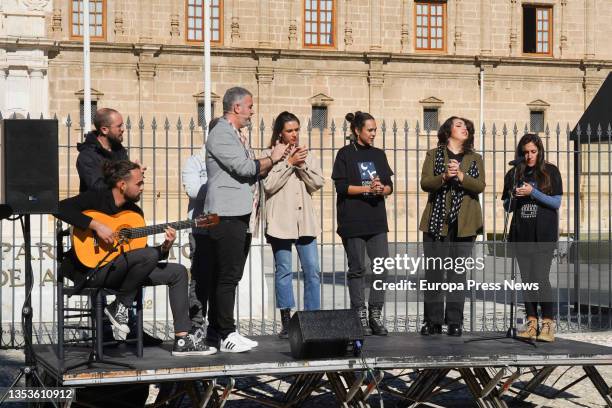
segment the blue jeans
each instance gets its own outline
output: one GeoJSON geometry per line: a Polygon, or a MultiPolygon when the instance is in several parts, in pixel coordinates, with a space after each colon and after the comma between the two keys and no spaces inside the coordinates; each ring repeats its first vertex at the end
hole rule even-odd
{"type": "Polygon", "coordinates": [[[295,308],[295,302],[293,294],[292,277],[293,273],[292,268],[292,243],[296,246],[304,277],[304,310],[318,310],[320,307],[320,271],[316,238],[312,237],[301,237],[297,240],[283,239],[279,239],[272,237],[267,237],[272,247],[275,263],[275,284],[276,304],[278,308],[283,309],[295,308]]]}

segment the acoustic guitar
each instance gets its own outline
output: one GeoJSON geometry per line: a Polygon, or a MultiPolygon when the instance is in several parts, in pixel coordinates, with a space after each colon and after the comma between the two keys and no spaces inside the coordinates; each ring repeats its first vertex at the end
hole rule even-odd
{"type": "Polygon", "coordinates": [[[114,231],[115,239],[114,244],[108,244],[98,239],[93,230],[74,227],[72,233],[72,247],[77,258],[85,267],[92,268],[104,266],[122,253],[137,249],[144,248],[147,244],[147,236],[164,232],[166,228],[170,227],[177,230],[193,227],[204,228],[209,228],[219,223],[219,216],[215,214],[204,214],[192,220],[187,220],[150,226],[146,226],[144,218],[139,213],[128,210],[112,215],[105,214],[95,210],[87,210],[82,213],[106,225],[114,231]]]}

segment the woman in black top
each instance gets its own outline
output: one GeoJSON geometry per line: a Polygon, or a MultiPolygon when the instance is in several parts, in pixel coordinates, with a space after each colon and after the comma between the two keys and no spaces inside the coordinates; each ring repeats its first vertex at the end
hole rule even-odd
{"type": "Polygon", "coordinates": [[[504,179],[504,188],[502,197],[506,211],[514,211],[510,228],[509,241],[521,243],[515,246],[517,259],[523,283],[536,283],[537,287],[524,291],[525,306],[527,319],[526,328],[518,333],[519,337],[551,342],[554,338],[552,291],[549,279],[550,268],[555,244],[558,240],[558,210],[561,204],[562,182],[558,167],[545,161],[545,151],[541,140],[536,134],[525,134],[519,142],[516,151],[516,157],[520,162],[516,167],[508,171],[504,179]],[[538,304],[541,306],[542,324],[538,329],[538,304]]]}
{"type": "Polygon", "coordinates": [[[383,150],[373,147],[373,143],[377,128],[375,119],[370,114],[358,111],[354,113],[348,113],[345,118],[349,122],[353,141],[338,151],[333,167],[332,179],[334,180],[337,194],[337,232],[341,237],[347,256],[349,269],[347,276],[351,307],[358,312],[365,335],[387,335],[382,319],[382,309],[384,305],[385,295],[382,285],[386,280],[387,270],[376,277],[370,289],[367,311],[365,303],[366,274],[365,251],[373,264],[375,258],[388,258],[388,248],[387,235],[388,229],[385,202],[384,198],[392,193],[393,189],[391,178],[393,174],[383,150]]]}
{"type": "Polygon", "coordinates": [[[464,264],[458,264],[471,256],[473,245],[476,235],[482,233],[482,212],[478,197],[485,187],[485,173],[482,157],[473,150],[474,128],[472,121],[454,116],[446,120],[438,132],[438,146],[428,152],[422,169],[421,188],[429,193],[428,202],[421,218],[420,229],[423,233],[424,253],[427,258],[442,259],[453,259],[452,268],[447,269],[446,262],[443,268],[437,261],[427,267],[425,275],[427,285],[424,294],[424,324],[421,329],[421,335],[441,334],[444,322],[448,325],[447,335],[462,336],[463,311],[465,296],[461,286],[465,288],[467,271],[464,264]],[[442,283],[456,284],[457,290],[442,291],[442,283]]]}

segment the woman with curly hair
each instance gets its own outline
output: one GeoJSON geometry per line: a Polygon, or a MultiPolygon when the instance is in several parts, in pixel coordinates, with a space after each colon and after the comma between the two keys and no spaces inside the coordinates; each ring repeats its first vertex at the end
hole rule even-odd
{"type": "MultiPolygon", "coordinates": [[[[485,173],[482,157],[473,150],[474,128],[472,121],[454,116],[447,119],[438,131],[438,146],[428,151],[422,168],[421,183],[422,190],[428,193],[428,201],[422,216],[419,229],[423,232],[424,251],[427,258],[452,259],[455,266],[455,259],[470,257],[476,236],[483,231],[482,212],[478,196],[485,188],[485,173]]],[[[448,324],[447,335],[462,336],[463,314],[465,298],[464,291],[456,290],[445,292],[436,288],[437,284],[445,282],[466,285],[466,271],[443,268],[441,264],[434,262],[432,267],[426,268],[425,275],[428,286],[424,293],[424,323],[421,329],[421,335],[442,334],[442,324],[448,324]]]]}

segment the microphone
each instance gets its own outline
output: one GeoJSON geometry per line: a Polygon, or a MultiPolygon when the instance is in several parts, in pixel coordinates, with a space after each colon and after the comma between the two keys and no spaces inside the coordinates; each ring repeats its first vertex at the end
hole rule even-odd
{"type": "Polygon", "coordinates": [[[0,204],[0,220],[8,218],[13,214],[13,210],[11,206],[7,204],[0,204]]]}
{"type": "Polygon", "coordinates": [[[513,166],[517,166],[519,164],[523,163],[525,160],[524,156],[521,156],[509,162],[508,165],[513,166]]]}

